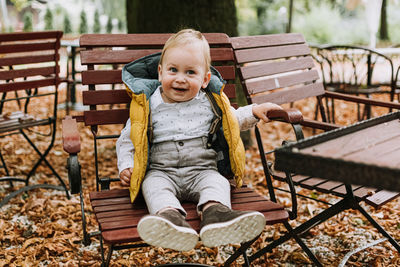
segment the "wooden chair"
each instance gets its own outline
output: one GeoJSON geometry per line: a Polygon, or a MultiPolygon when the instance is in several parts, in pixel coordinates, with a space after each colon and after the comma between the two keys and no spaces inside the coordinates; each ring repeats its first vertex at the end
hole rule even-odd
{"type": "Polygon", "coordinates": [[[62,31],[50,31],[48,32],[14,33],[0,34],[0,137],[16,134],[21,134],[31,146],[39,158],[25,178],[12,177],[0,149],[0,160],[6,176],[0,178],[0,181],[8,181],[11,187],[14,181],[24,182],[26,186],[11,193],[2,200],[0,207],[5,204],[13,197],[23,192],[36,188],[47,188],[65,190],[68,197],[68,193],[65,183],[46,158],[54,144],[56,132],[58,88],[59,83],[67,81],[59,78],[59,50],[62,31]],[[30,179],[41,163],[45,163],[60,182],[61,186],[46,184],[29,185],[30,179]],[[39,148],[30,132],[51,137],[45,150],[39,148]],[[49,109],[44,111],[35,109],[36,102],[49,100],[49,109]]]}
{"type": "MultiPolygon", "coordinates": [[[[86,229],[86,220],[82,211],[83,233],[84,244],[89,245],[91,236],[100,235],[103,265],[109,265],[113,250],[149,246],[141,241],[136,228],[140,218],[148,213],[145,203],[140,199],[131,204],[128,189],[109,189],[111,182],[119,182],[119,178],[103,177],[99,174],[101,166],[97,160],[100,152],[99,147],[102,140],[119,137],[119,132],[103,135],[100,130],[106,125],[121,125],[121,130],[128,118],[128,106],[130,99],[121,83],[121,69],[123,65],[146,55],[161,51],[165,42],[171,34],[87,34],[81,36],[80,41],[82,65],[87,66],[87,70],[82,72],[82,83],[89,86],[89,90],[83,92],[83,104],[88,106],[90,110],[84,111],[82,115],[73,118],[69,117],[63,120],[63,134],[64,150],[69,153],[68,165],[71,193],[80,193],[82,210],[84,212],[80,167],[77,156],[80,150],[80,139],[76,122],[81,122],[90,127],[94,140],[94,153],[96,169],[96,180],[97,190],[89,194],[91,204],[99,226],[99,232],[88,233],[86,229]],[[104,256],[103,241],[108,245],[108,256],[104,256]],[[107,84],[109,88],[100,88],[107,84]],[[115,85],[114,91],[111,86],[115,85]]],[[[219,70],[224,79],[228,81],[224,91],[234,104],[235,102],[235,69],[234,58],[229,38],[224,34],[204,34],[211,47],[212,64],[219,70]]],[[[252,209],[260,211],[264,214],[269,225],[288,221],[288,213],[281,205],[269,200],[247,187],[232,190],[232,197],[233,209],[244,210],[252,209]]],[[[185,203],[184,207],[188,212],[187,220],[195,230],[199,230],[200,219],[197,214],[193,203],[185,203]]],[[[243,244],[236,252],[224,265],[228,265],[241,255],[247,260],[245,251],[255,240],[243,244]]],[[[302,118],[288,115],[287,119],[296,123],[302,118]]],[[[273,117],[278,115],[268,114],[273,117]]],[[[117,170],[115,165],[115,175],[117,170]]]]}
{"type": "MultiPolygon", "coordinates": [[[[353,102],[399,109],[400,105],[396,103],[378,101],[324,90],[324,86],[319,80],[319,75],[316,69],[308,46],[301,34],[292,33],[286,34],[235,37],[230,39],[238,66],[239,76],[246,93],[248,103],[273,102],[279,104],[285,104],[309,98],[316,98],[319,105],[319,111],[323,121],[319,121],[309,118],[303,118],[302,126],[326,130],[334,129],[340,126],[328,122],[323,99],[328,98],[345,100],[353,102]]],[[[391,192],[355,185],[349,186],[345,184],[315,177],[311,177],[273,171],[265,155],[261,157],[266,175],[281,181],[287,181],[301,187],[320,192],[332,194],[343,198],[339,205],[334,205],[296,228],[291,232],[256,253],[249,258],[250,262],[254,259],[269,251],[277,245],[310,229],[346,209],[358,209],[393,245],[400,252],[400,247],[394,239],[359,205],[359,201],[364,201],[377,209],[400,194],[396,192],[391,192]]],[[[256,128],[256,136],[260,152],[264,151],[263,143],[258,128],[256,128]]],[[[298,139],[302,138],[301,134],[296,134],[298,139]]],[[[317,266],[321,264],[316,262],[317,266]]]]}

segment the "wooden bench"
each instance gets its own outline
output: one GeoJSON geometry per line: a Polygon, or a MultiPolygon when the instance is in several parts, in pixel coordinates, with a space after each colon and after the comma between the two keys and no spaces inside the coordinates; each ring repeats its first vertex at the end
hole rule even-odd
{"type": "MultiPolygon", "coordinates": [[[[325,91],[324,86],[319,80],[319,75],[316,69],[309,47],[301,34],[284,34],[240,37],[230,38],[233,47],[241,81],[246,93],[248,103],[273,102],[279,104],[286,104],[309,98],[316,98],[319,105],[318,111],[323,121],[319,121],[312,118],[303,118],[302,126],[326,130],[342,127],[328,122],[326,113],[328,109],[324,105],[324,98],[338,99],[376,106],[400,109],[400,104],[380,101],[332,92],[325,91]]],[[[295,229],[294,233],[300,234],[308,230],[312,227],[328,219],[332,216],[344,210],[356,207],[360,201],[364,201],[375,208],[379,208],[386,203],[398,197],[399,193],[356,185],[352,185],[352,193],[346,192],[346,184],[322,178],[283,173],[268,168],[267,158],[262,157],[264,169],[268,169],[273,178],[282,181],[290,180],[294,185],[324,193],[333,194],[342,198],[350,199],[347,204],[334,210],[329,214],[317,216],[295,229]]],[[[260,151],[264,151],[260,133],[256,128],[256,135],[260,151]]],[[[270,250],[269,246],[250,257],[250,261],[255,258],[270,250]]],[[[364,214],[377,229],[377,224],[368,214],[364,214]]],[[[282,237],[277,243],[285,241],[287,237],[282,237]]],[[[297,139],[302,138],[301,134],[297,134],[297,139]]],[[[380,232],[385,234],[383,228],[380,232]]]]}
{"type": "Polygon", "coordinates": [[[25,178],[12,177],[0,149],[1,166],[4,170],[5,176],[0,178],[0,181],[8,181],[11,187],[15,181],[24,182],[26,186],[11,193],[2,200],[0,207],[5,204],[13,197],[23,192],[39,187],[65,190],[69,197],[65,183],[51,165],[46,158],[54,143],[56,133],[58,86],[61,82],[66,82],[59,75],[59,51],[62,32],[58,31],[51,31],[47,32],[15,33],[0,34],[0,137],[15,134],[21,134],[32,147],[39,157],[25,178]],[[28,185],[31,178],[42,161],[48,166],[59,181],[61,186],[42,184],[28,185]],[[45,136],[49,134],[50,138],[46,149],[39,149],[34,138],[29,133],[33,128],[37,134],[45,136]],[[49,101],[49,109],[44,111],[35,108],[38,101],[49,101]]]}
{"type": "MultiPolygon", "coordinates": [[[[80,151],[80,138],[76,122],[82,122],[91,128],[94,140],[94,150],[96,168],[100,168],[97,159],[99,151],[97,143],[105,139],[119,137],[119,131],[112,134],[102,135],[100,129],[106,125],[121,125],[120,130],[129,117],[127,105],[131,102],[125,90],[121,85],[121,69],[123,65],[146,55],[161,51],[165,42],[171,34],[87,34],[80,37],[81,63],[88,68],[82,72],[82,83],[88,86],[89,90],[83,92],[83,104],[91,108],[80,116],[68,117],[63,120],[63,136],[64,150],[69,153],[68,165],[71,193],[80,193],[82,209],[84,211],[80,167],[77,156],[80,151]],[[110,85],[116,85],[116,89],[112,90],[110,85]],[[109,88],[100,88],[108,84],[109,88]]],[[[87,233],[85,214],[82,214],[84,243],[89,245],[91,236],[100,234],[103,264],[109,265],[112,252],[119,249],[148,246],[141,241],[136,228],[139,219],[148,212],[143,200],[138,199],[132,205],[129,200],[128,189],[109,189],[111,182],[118,182],[119,178],[101,177],[98,170],[96,178],[98,190],[89,194],[92,207],[98,223],[100,232],[87,233]],[[104,254],[103,239],[109,248],[107,258],[104,254]]],[[[222,75],[227,82],[224,91],[235,106],[235,66],[234,57],[229,38],[226,34],[204,34],[211,47],[212,64],[222,75]]],[[[267,199],[248,187],[232,190],[232,201],[234,209],[243,210],[253,209],[262,212],[265,216],[268,224],[287,223],[289,215],[283,206],[267,199]]],[[[195,204],[185,202],[184,207],[188,212],[188,220],[195,230],[199,230],[200,219],[195,211],[195,204]]],[[[227,261],[225,265],[232,263],[242,254],[248,266],[246,250],[255,240],[242,245],[227,261]]],[[[294,111],[282,115],[269,113],[270,117],[286,117],[286,120],[298,123],[302,118],[294,111]]]]}

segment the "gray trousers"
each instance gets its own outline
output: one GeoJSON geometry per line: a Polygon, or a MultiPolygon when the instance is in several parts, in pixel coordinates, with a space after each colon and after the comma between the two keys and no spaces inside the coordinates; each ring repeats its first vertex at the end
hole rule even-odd
{"type": "Polygon", "coordinates": [[[186,215],[186,213],[180,202],[186,200],[197,203],[197,210],[200,211],[201,206],[210,201],[217,201],[231,209],[230,196],[230,185],[228,180],[218,172],[216,164],[217,153],[212,149],[206,149],[206,138],[196,138],[188,140],[163,142],[152,145],[149,160],[149,168],[142,184],[142,191],[150,214],[154,214],[163,209],[169,207],[177,209],[186,215]]]}

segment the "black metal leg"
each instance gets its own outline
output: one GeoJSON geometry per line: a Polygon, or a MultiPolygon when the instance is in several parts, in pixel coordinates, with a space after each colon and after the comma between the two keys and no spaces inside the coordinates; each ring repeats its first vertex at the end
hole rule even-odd
{"type": "MultiPolygon", "coordinates": [[[[251,256],[249,257],[250,263],[259,257],[260,257],[274,248],[285,242],[291,238],[299,235],[320,224],[335,215],[349,208],[351,203],[352,198],[346,197],[341,200],[327,209],[312,218],[299,226],[293,229],[288,229],[289,232],[285,235],[276,240],[275,240],[265,247],[261,249],[251,256]]],[[[323,266],[318,261],[314,262],[317,266],[323,266]]],[[[303,242],[303,244],[298,243],[303,249],[303,245],[306,246],[303,242]]],[[[310,258],[316,260],[315,256],[310,258]]],[[[298,241],[296,237],[296,241],[298,241]]]]}
{"type": "Polygon", "coordinates": [[[383,229],[381,225],[380,225],[369,215],[367,211],[365,211],[360,205],[356,205],[358,206],[357,209],[362,213],[364,217],[366,217],[369,222],[385,237],[387,238],[390,243],[394,246],[396,250],[400,253],[400,246],[392,236],[383,229]]]}
{"type": "MultiPolygon", "coordinates": [[[[0,159],[2,166],[0,167],[4,168],[6,175],[6,177],[10,177],[9,172],[4,159],[1,153],[1,150],[0,152],[0,159]]],[[[13,187],[13,184],[11,179],[5,179],[9,181],[10,187],[13,187]]]]}
{"type": "MultiPolygon", "coordinates": [[[[242,255],[245,257],[245,262],[248,262],[248,258],[246,254],[246,250],[258,239],[260,235],[257,236],[257,237],[252,240],[246,242],[241,244],[241,247],[238,248],[233,255],[232,255],[225,261],[224,266],[230,266],[236,259],[242,255]]],[[[247,266],[249,266],[248,264],[247,266]]]]}
{"type": "Polygon", "coordinates": [[[47,156],[53,146],[54,142],[55,134],[55,130],[53,130],[53,134],[52,140],[49,146],[45,151],[44,153],[41,153],[37,147],[35,145],[29,138],[23,130],[20,131],[20,132],[40,157],[40,158],[29,173],[28,174],[26,180],[26,184],[28,185],[30,177],[31,177],[43,160],[59,181],[63,187],[66,193],[67,198],[69,199],[70,197],[66,184],[47,160],[45,157],[47,156]]]}
{"type": "Polygon", "coordinates": [[[113,250],[114,250],[114,245],[110,244],[112,245],[109,245],[109,250],[107,254],[107,257],[104,267],[108,267],[110,263],[111,258],[113,250]]]}

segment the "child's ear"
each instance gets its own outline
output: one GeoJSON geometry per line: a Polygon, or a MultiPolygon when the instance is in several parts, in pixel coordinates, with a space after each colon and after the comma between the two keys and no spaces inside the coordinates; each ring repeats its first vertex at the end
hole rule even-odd
{"type": "Polygon", "coordinates": [[[203,80],[202,88],[206,88],[208,85],[210,81],[211,77],[211,73],[210,71],[206,73],[204,77],[204,82],[203,80]]]}
{"type": "Polygon", "coordinates": [[[161,83],[162,70],[161,65],[158,65],[158,79],[161,83]]]}

